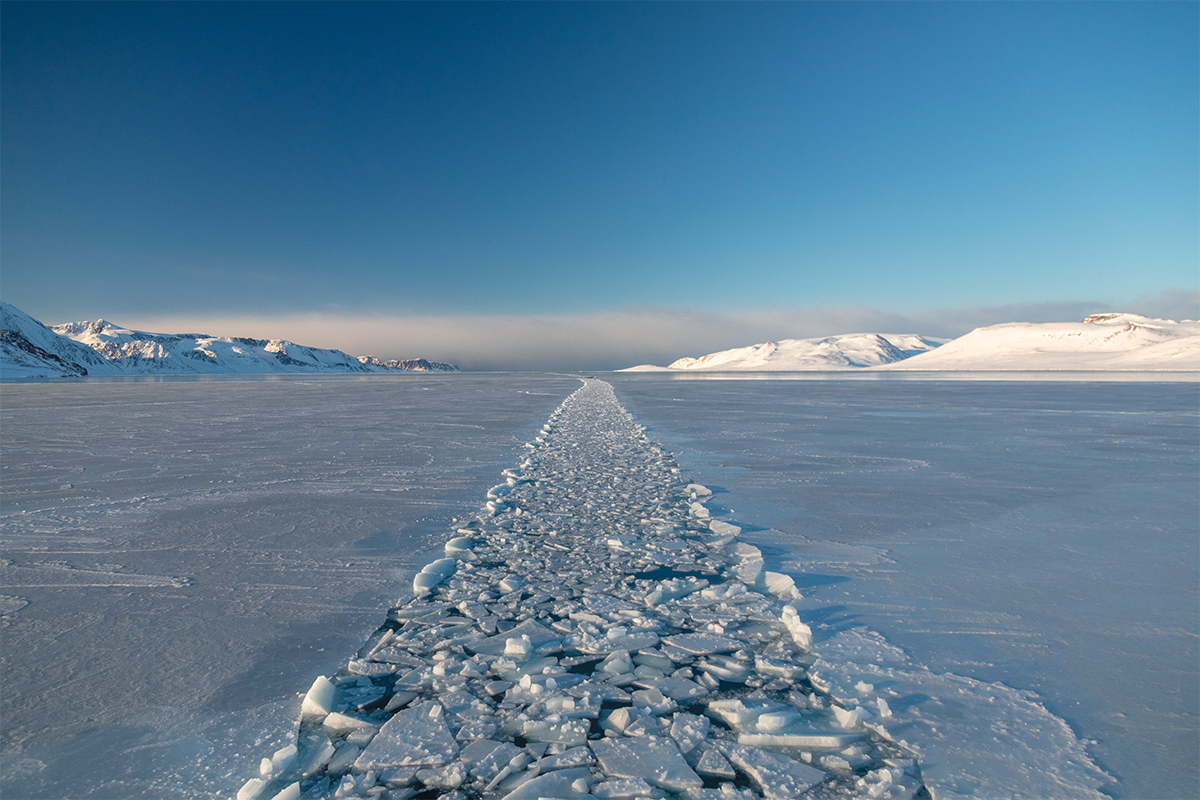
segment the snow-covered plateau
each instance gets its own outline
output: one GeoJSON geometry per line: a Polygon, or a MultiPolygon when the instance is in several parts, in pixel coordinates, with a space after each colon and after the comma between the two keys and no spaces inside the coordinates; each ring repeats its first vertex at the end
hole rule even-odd
{"type": "Polygon", "coordinates": [[[680,358],[665,368],[648,365],[627,368],[627,372],[712,370],[717,371],[892,370],[935,371],[1200,371],[1200,322],[1157,319],[1129,313],[1094,314],[1077,323],[1010,323],[979,328],[957,339],[949,340],[912,335],[880,334],[852,334],[812,339],[790,339],[722,351],[695,358],[680,358]]]}
{"type": "Polygon", "coordinates": [[[907,797],[926,790],[934,797],[1186,797],[1200,779],[1197,684],[1197,422],[1194,384],[847,380],[677,380],[681,375],[615,374],[603,381],[523,374],[392,379],[325,376],[256,380],[4,384],[1,388],[4,674],[0,792],[6,797],[588,797],[598,798],[907,797]]]}
{"type": "Polygon", "coordinates": [[[126,329],[106,321],[74,322],[47,327],[10,304],[0,302],[0,379],[132,375],[208,375],[293,373],[385,373],[423,371],[457,372],[455,365],[418,359],[383,361],[372,356],[351,357],[341,351],[303,346],[286,340],[212,336],[205,334],[163,334],[126,329]]]}

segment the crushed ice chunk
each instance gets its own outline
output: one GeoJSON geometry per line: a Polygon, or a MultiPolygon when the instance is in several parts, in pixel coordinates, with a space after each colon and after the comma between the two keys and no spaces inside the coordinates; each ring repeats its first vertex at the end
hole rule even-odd
{"type": "MultiPolygon", "coordinates": [[[[693,700],[709,694],[709,690],[692,680],[686,678],[673,676],[671,677],[659,677],[636,681],[635,685],[648,689],[653,689],[665,696],[677,701],[693,700]]],[[[635,692],[635,703],[638,702],[635,692]]]]}
{"type": "Polygon", "coordinates": [[[669,732],[670,737],[675,741],[681,753],[686,755],[706,739],[712,724],[708,718],[688,713],[681,712],[674,714],[669,732]]]}
{"type": "Polygon", "coordinates": [[[886,703],[865,680],[855,687],[864,706],[846,710],[846,687],[832,695],[808,656],[813,635],[792,601],[801,598],[790,576],[765,571],[761,550],[737,539],[741,527],[711,517],[708,487],[681,482],[671,459],[620,409],[606,383],[590,380],[555,412],[530,448],[529,458],[490,491],[485,511],[460,524],[441,558],[414,577],[414,596],[399,603],[363,649],[334,679],[319,678],[306,696],[296,747],[261,763],[257,782],[243,787],[254,800],[299,775],[309,797],[403,799],[434,792],[444,800],[553,798],[727,800],[778,800],[828,781],[828,795],[910,800],[923,787],[910,752],[866,720],[891,714],[886,703]]]}
{"type": "Polygon", "coordinates": [[[447,556],[452,557],[468,553],[476,547],[476,541],[467,535],[453,538],[446,542],[444,549],[447,556]]]}
{"type": "Polygon", "coordinates": [[[696,770],[698,774],[707,777],[733,780],[736,776],[736,772],[725,757],[716,748],[706,748],[696,763],[696,770]]]}
{"type": "Polygon", "coordinates": [[[768,800],[791,800],[827,779],[826,773],[802,762],[777,753],[773,753],[753,747],[733,746],[728,749],[728,757],[731,763],[750,777],[768,800]]]}
{"type": "Polygon", "coordinates": [[[337,694],[337,690],[333,683],[323,676],[317,676],[304,698],[301,711],[302,715],[309,716],[319,716],[327,714],[331,711],[337,694]]]}
{"type": "Polygon", "coordinates": [[[557,722],[541,720],[528,720],[523,724],[521,734],[527,741],[537,742],[556,743],[574,746],[586,743],[590,726],[587,722],[580,720],[568,720],[557,722]]]}
{"type": "Polygon", "coordinates": [[[873,717],[865,707],[857,706],[852,709],[847,709],[836,705],[831,708],[838,724],[845,729],[854,729],[860,727],[864,721],[873,717]]]}
{"type": "Polygon", "coordinates": [[[239,790],[236,796],[237,800],[254,800],[258,795],[265,784],[265,781],[259,778],[250,778],[239,790]]]}
{"type": "Polygon", "coordinates": [[[767,591],[776,596],[787,599],[800,599],[800,592],[796,589],[794,579],[787,575],[781,573],[769,571],[765,571],[763,574],[765,584],[767,591]]]}
{"type": "Polygon", "coordinates": [[[543,758],[539,763],[539,767],[543,772],[588,766],[594,763],[595,759],[589,748],[581,745],[569,749],[561,753],[543,758]]]}
{"type": "Polygon", "coordinates": [[[534,777],[504,796],[503,800],[541,800],[545,798],[553,798],[557,800],[576,800],[587,794],[592,782],[592,776],[589,769],[579,768],[551,772],[534,777]]]}
{"type": "Polygon", "coordinates": [[[662,641],[667,644],[695,655],[703,655],[736,651],[743,646],[742,642],[728,636],[709,633],[691,633],[665,637],[662,641]]]}
{"type": "Polygon", "coordinates": [[[332,712],[325,717],[322,723],[325,727],[337,732],[346,732],[357,729],[373,727],[370,722],[338,712],[332,712]]]}
{"type": "Polygon", "coordinates": [[[269,800],[298,800],[301,796],[301,786],[300,782],[296,781],[283,788],[269,800]]]}
{"type": "Polygon", "coordinates": [[[796,607],[790,604],[784,606],[781,613],[781,620],[787,628],[794,642],[801,648],[806,651],[810,649],[812,644],[812,632],[810,627],[800,619],[796,607]]]}
{"type": "Polygon", "coordinates": [[[682,757],[678,748],[672,740],[661,737],[648,736],[635,739],[616,739],[608,738],[590,741],[589,744],[605,773],[613,777],[628,778],[642,778],[653,785],[669,791],[682,791],[693,788],[702,788],[703,782],[682,757]]]}
{"type": "Polygon", "coordinates": [[[609,780],[595,784],[592,788],[592,796],[598,800],[630,800],[637,798],[650,797],[653,791],[650,785],[640,778],[630,778],[632,779],[609,780]]]}
{"type": "Polygon", "coordinates": [[[790,732],[781,734],[761,733],[744,733],[738,735],[738,744],[784,749],[811,750],[837,748],[858,740],[863,736],[859,733],[829,732],[790,732]]]}
{"type": "Polygon", "coordinates": [[[504,654],[509,640],[527,637],[536,650],[539,646],[560,641],[561,637],[554,631],[534,620],[526,620],[510,630],[487,638],[472,641],[465,644],[468,649],[478,654],[497,655],[504,654]]]}
{"type": "Polygon", "coordinates": [[[399,766],[440,766],[455,758],[459,748],[446,725],[441,705],[434,700],[400,711],[386,723],[354,763],[354,768],[359,771],[376,770],[399,766]]]}

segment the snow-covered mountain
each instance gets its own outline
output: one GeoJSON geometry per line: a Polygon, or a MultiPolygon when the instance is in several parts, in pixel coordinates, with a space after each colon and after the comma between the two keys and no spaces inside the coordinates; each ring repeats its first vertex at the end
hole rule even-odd
{"type": "Polygon", "coordinates": [[[0,301],[0,375],[6,378],[106,375],[120,374],[120,370],[92,349],[57,333],[13,306],[0,301]]]}
{"type": "Polygon", "coordinates": [[[454,364],[442,362],[430,362],[423,358],[382,361],[371,355],[357,357],[359,362],[369,366],[376,366],[385,368],[389,370],[410,371],[456,372],[460,369],[454,364]]]}
{"type": "Polygon", "coordinates": [[[626,371],[691,370],[741,371],[796,371],[853,369],[895,363],[936,348],[946,340],[907,334],[884,334],[864,333],[805,339],[787,339],[717,352],[697,358],[685,357],[675,361],[665,368],[646,365],[630,368],[626,371]]]}
{"type": "Polygon", "coordinates": [[[386,373],[400,371],[458,371],[453,365],[416,359],[401,361],[382,361],[370,356],[356,358],[338,350],[307,347],[286,340],[215,336],[195,333],[175,334],[152,333],[124,328],[103,320],[66,323],[49,328],[9,304],[0,302],[0,373],[4,378],[115,375],[259,374],[282,373],[386,373]]]}
{"type": "Polygon", "coordinates": [[[92,322],[75,322],[52,326],[54,332],[93,349],[96,353],[119,367],[121,374],[244,374],[310,372],[370,372],[379,371],[340,351],[306,347],[284,340],[268,340],[237,337],[223,337],[197,333],[171,334],[153,333],[127,329],[102,319],[92,322]]]}
{"type": "Polygon", "coordinates": [[[1200,321],[1156,319],[1129,313],[1107,313],[1088,316],[1081,322],[1053,323],[1010,323],[979,328],[932,351],[880,368],[892,370],[935,370],[1006,371],[1065,370],[1185,371],[1200,370],[1200,321]]]}

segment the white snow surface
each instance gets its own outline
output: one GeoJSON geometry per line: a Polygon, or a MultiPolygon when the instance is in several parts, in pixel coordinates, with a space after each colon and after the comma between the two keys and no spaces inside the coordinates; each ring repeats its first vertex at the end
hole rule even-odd
{"type": "Polygon", "coordinates": [[[767,569],[790,573],[804,598],[794,604],[812,629],[817,675],[841,698],[859,697],[876,717],[880,698],[889,705],[896,734],[921,751],[925,783],[968,796],[1071,796],[1053,784],[999,792],[979,773],[1010,761],[1014,777],[1039,760],[1019,755],[1026,745],[986,747],[985,738],[1017,744],[1004,733],[1027,727],[1064,745],[1058,768],[1090,772],[1080,752],[1112,776],[1102,790],[1123,799],[1188,797],[1200,780],[1200,646],[1200,526],[1197,388],[1194,382],[1135,382],[1107,372],[1092,380],[965,380],[963,375],[918,379],[914,372],[820,380],[801,374],[773,379],[622,374],[608,378],[640,422],[715,493],[708,507],[743,527],[741,538],[763,551],[767,569]],[[894,682],[917,694],[903,703],[887,693],[894,682]],[[956,733],[964,723],[972,732],[969,744],[956,733]],[[878,654],[872,630],[887,638],[878,654]],[[953,763],[958,777],[939,773],[953,763]]]}
{"type": "Polygon", "coordinates": [[[453,519],[471,511],[577,381],[551,375],[498,380],[486,376],[418,374],[237,377],[200,381],[184,378],[0,383],[0,492],[0,643],[0,796],[8,798],[232,798],[270,753],[288,746],[304,693],[319,675],[331,675],[353,653],[425,562],[437,557],[453,519]]]}
{"type": "Polygon", "coordinates": [[[628,418],[601,381],[590,381],[532,437],[533,426],[576,384],[556,377],[490,376],[388,381],[340,378],[0,385],[0,444],[3,448],[3,746],[0,787],[5,797],[195,797],[410,796],[423,785],[450,797],[505,796],[737,798],[794,796],[815,772],[827,775],[801,796],[911,797],[922,783],[942,797],[1186,797],[1197,783],[1197,630],[1195,386],[1180,384],[939,383],[906,381],[671,381],[672,376],[626,375],[609,378],[647,431],[628,418]],[[355,772],[353,765],[392,714],[434,702],[459,750],[442,743],[448,762],[355,772]],[[660,784],[606,774],[588,742],[594,713],[606,739],[671,741],[706,786],[697,790],[666,745],[641,746],[660,784]],[[420,598],[408,593],[414,573],[444,556],[460,566],[420,598]],[[510,491],[498,493],[504,449],[528,438],[524,464],[502,472],[510,491]],[[301,692],[319,686],[310,714],[301,719],[301,692]],[[804,596],[778,581],[786,571],[804,596]]]}
{"type": "Polygon", "coordinates": [[[1018,322],[979,328],[932,351],[880,368],[900,370],[972,370],[976,371],[1091,370],[1135,371],[1142,370],[1200,370],[1200,321],[1156,319],[1129,313],[1094,314],[1077,323],[1034,323],[1018,322]]]}
{"type": "MultiPolygon", "coordinates": [[[[945,340],[909,334],[858,333],[806,339],[786,339],[713,353],[697,358],[687,357],[675,360],[665,370],[734,370],[775,371],[855,369],[897,362],[938,347],[945,340]]],[[[652,365],[640,365],[627,371],[655,371],[661,369],[652,365]]]]}

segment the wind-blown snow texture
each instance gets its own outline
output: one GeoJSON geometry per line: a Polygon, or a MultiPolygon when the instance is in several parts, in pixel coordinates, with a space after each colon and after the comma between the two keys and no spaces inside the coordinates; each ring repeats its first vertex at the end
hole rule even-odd
{"type": "MultiPolygon", "coordinates": [[[[734,521],[771,569],[792,573],[804,593],[799,617],[812,625],[816,660],[808,672],[832,693],[885,699],[889,690],[928,695],[914,703],[889,702],[890,726],[920,752],[923,778],[944,792],[978,796],[1057,795],[1043,784],[1020,789],[1032,769],[1053,762],[1059,780],[1093,774],[1082,745],[1114,776],[1105,791],[1126,798],[1188,796],[1197,782],[1196,529],[1196,387],[1187,385],[850,381],[711,381],[678,372],[671,376],[613,376],[620,398],[714,495],[696,498],[712,517],[734,521]],[[1025,731],[1033,737],[995,738],[996,731],[1025,731]]],[[[231,797],[267,756],[293,740],[300,692],[319,674],[334,674],[407,589],[431,535],[456,535],[448,519],[474,508],[544,418],[579,383],[549,376],[461,376],[395,380],[330,377],[197,382],[21,384],[0,385],[5,587],[1,791],[6,797],[231,797]]],[[[622,510],[592,504],[619,522],[622,510]]]]}
{"type": "Polygon", "coordinates": [[[398,376],[315,376],[20,383],[0,385],[0,547],[0,638],[0,796],[7,798],[232,798],[266,748],[283,746],[299,709],[295,694],[320,673],[336,670],[377,625],[389,604],[408,588],[425,552],[440,545],[451,519],[478,507],[482,496],[578,380],[552,376],[497,377],[421,374],[398,376]]]}

